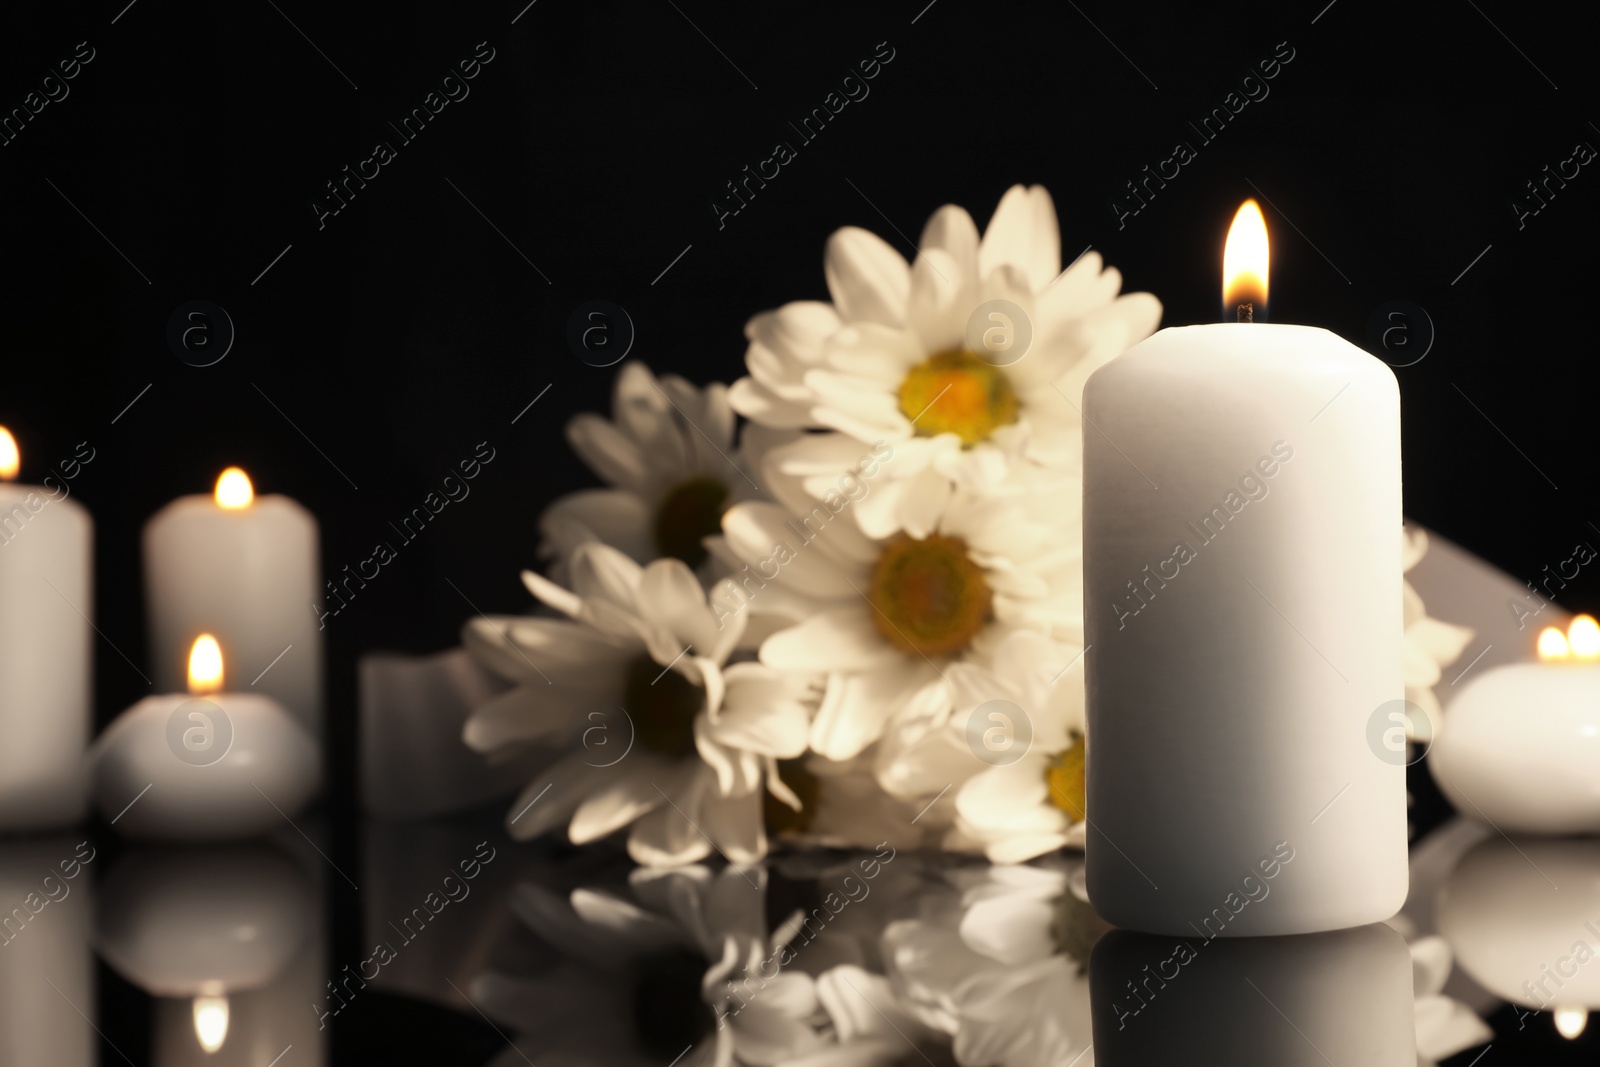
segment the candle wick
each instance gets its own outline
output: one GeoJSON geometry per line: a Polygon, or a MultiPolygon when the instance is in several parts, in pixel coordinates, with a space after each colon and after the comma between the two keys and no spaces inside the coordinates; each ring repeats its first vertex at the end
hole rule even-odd
{"type": "Polygon", "coordinates": [[[1240,323],[1253,323],[1253,303],[1242,303],[1237,306],[1237,317],[1236,321],[1240,323]]]}

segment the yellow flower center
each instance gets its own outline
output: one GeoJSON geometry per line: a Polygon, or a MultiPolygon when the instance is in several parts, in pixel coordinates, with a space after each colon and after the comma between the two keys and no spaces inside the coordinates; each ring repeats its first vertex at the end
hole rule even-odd
{"type": "Polygon", "coordinates": [[[708,554],[702,543],[704,537],[721,532],[721,520],[729,495],[727,487],[716,479],[696,475],[668,489],[658,505],[653,526],[654,542],[659,555],[679,559],[695,569],[705,562],[708,554]]]}
{"type": "Polygon", "coordinates": [[[998,368],[965,350],[950,350],[932,355],[910,370],[900,385],[898,399],[901,412],[912,421],[915,435],[931,437],[944,433],[955,433],[967,447],[986,440],[1000,427],[1018,421],[1018,398],[1006,375],[998,368]]]}
{"type": "Polygon", "coordinates": [[[869,587],[875,625],[887,642],[905,651],[927,657],[947,655],[965,649],[979,632],[990,615],[992,595],[981,568],[970,559],[964,539],[937,534],[919,540],[903,533],[887,544],[872,571],[869,587]]]}
{"type": "Polygon", "coordinates": [[[802,806],[798,812],[768,790],[763,795],[763,810],[765,826],[769,834],[776,836],[788,833],[802,833],[810,829],[821,793],[821,781],[807,769],[803,758],[777,760],[779,778],[800,799],[802,806]]]}
{"type": "Polygon", "coordinates": [[[629,716],[638,742],[651,751],[678,757],[686,756],[694,750],[693,726],[696,716],[705,703],[704,691],[675,670],[665,669],[646,653],[629,663],[624,683],[623,706],[629,716]]]}
{"type": "Polygon", "coordinates": [[[1064,751],[1052,757],[1046,771],[1046,779],[1049,786],[1049,799],[1053,805],[1067,814],[1070,823],[1077,823],[1085,818],[1086,805],[1085,784],[1085,758],[1086,748],[1083,735],[1073,732],[1070,746],[1064,751]]]}

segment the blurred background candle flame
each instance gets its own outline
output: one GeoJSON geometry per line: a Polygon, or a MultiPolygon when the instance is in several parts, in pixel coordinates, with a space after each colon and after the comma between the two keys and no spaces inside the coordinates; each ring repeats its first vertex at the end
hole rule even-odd
{"type": "Polygon", "coordinates": [[[247,474],[240,467],[229,467],[219,475],[214,492],[217,505],[226,510],[240,510],[250,507],[254,497],[253,486],[247,474]]]}
{"type": "Polygon", "coordinates": [[[1579,615],[1572,619],[1565,634],[1558,627],[1547,627],[1539,635],[1537,646],[1538,658],[1543,662],[1558,662],[1565,661],[1594,662],[1600,659],[1600,625],[1591,615],[1579,615]]]}
{"type": "Polygon", "coordinates": [[[1254,304],[1259,310],[1267,303],[1270,257],[1268,233],[1262,213],[1255,199],[1248,199],[1240,206],[1230,227],[1223,254],[1223,300],[1225,308],[1231,309],[1240,304],[1254,304]]]}

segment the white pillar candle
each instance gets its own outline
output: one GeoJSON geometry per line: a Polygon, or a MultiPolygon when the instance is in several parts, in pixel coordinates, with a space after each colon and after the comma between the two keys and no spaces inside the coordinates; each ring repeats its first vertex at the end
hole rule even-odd
{"type": "Polygon", "coordinates": [[[1395,377],[1383,363],[1321,328],[1239,322],[1164,329],[1092,374],[1084,391],[1084,548],[1087,714],[1087,881],[1095,909],[1114,924],[1154,933],[1248,935],[1312,932],[1379,921],[1398,911],[1408,890],[1404,750],[1385,745],[1404,718],[1399,399],[1395,377]]]}
{"type": "Polygon", "coordinates": [[[255,497],[247,475],[232,467],[219,478],[214,495],[185,495],[152,516],[144,531],[144,565],[155,685],[162,693],[183,691],[187,655],[198,633],[213,633],[227,650],[240,679],[239,690],[269,694],[290,710],[314,738],[320,740],[323,699],[323,645],[312,603],[320,596],[319,528],[313,516],[293,500],[280,494],[255,497]]]}
{"type": "Polygon", "coordinates": [[[0,833],[65,826],[77,822],[85,812],[87,796],[83,759],[92,719],[92,523],[86,510],[68,498],[65,478],[54,474],[38,486],[11,483],[21,467],[17,446],[10,433],[0,426],[0,833]]]}
{"type": "Polygon", "coordinates": [[[190,657],[190,693],[149,696],[125,711],[97,739],[92,754],[95,802],[99,811],[125,837],[191,841],[242,838],[282,827],[308,803],[320,784],[321,752],[305,729],[275,699],[259,693],[222,692],[222,654],[214,638],[205,633],[197,639],[190,657]]]}

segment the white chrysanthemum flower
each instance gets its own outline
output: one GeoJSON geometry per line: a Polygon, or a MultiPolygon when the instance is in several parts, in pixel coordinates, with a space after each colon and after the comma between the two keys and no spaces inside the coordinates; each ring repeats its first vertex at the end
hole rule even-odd
{"type": "Polygon", "coordinates": [[[917,1009],[924,1020],[954,1035],[954,1057],[963,1066],[1042,1067],[1076,1063],[1092,1042],[1087,966],[1090,948],[1109,926],[1097,917],[1063,870],[1002,866],[976,871],[953,872],[950,877],[962,890],[958,905],[941,910],[925,906],[926,917],[890,923],[884,937],[891,977],[903,1000],[917,1009]]]}
{"type": "MultiPolygon", "coordinates": [[[[1407,580],[1404,584],[1405,698],[1422,708],[1432,722],[1436,735],[1442,722],[1442,708],[1432,689],[1442,679],[1442,668],[1456,661],[1474,637],[1474,630],[1429,617],[1422,599],[1407,580]]],[[[1403,534],[1403,571],[1408,572],[1421,560],[1429,548],[1425,530],[1417,529],[1403,534]]]]}
{"type": "Polygon", "coordinates": [[[716,382],[700,388],[673,374],[657,380],[642,362],[624,363],[615,382],[612,419],[586,412],[571,419],[566,434],[572,449],[610,488],[575,491],[555,500],[541,516],[542,556],[564,562],[579,545],[596,540],[614,546],[641,564],[659,557],[677,558],[697,569],[707,560],[702,538],[719,532],[721,515],[730,503],[754,495],[754,482],[743,466],[748,460],[734,445],[735,415],[727,400],[728,387],[716,382]]]}
{"type": "Polygon", "coordinates": [[[933,794],[954,784],[954,826],[943,842],[948,850],[983,851],[992,863],[1019,863],[1066,846],[1081,848],[1085,834],[1084,807],[1085,714],[1081,649],[1023,630],[1001,640],[989,661],[952,664],[946,672],[955,690],[952,715],[943,723],[926,720],[895,724],[881,743],[879,778],[896,795],[933,794]]]}
{"type": "Polygon", "coordinates": [[[829,237],[824,268],[832,302],[799,301],[752,318],[746,327],[748,376],[735,383],[728,398],[735,409],[759,425],[786,428],[823,428],[833,432],[806,439],[826,459],[840,436],[855,443],[888,441],[898,456],[880,493],[857,517],[867,531],[881,536],[895,530],[904,498],[941,479],[969,485],[992,483],[1020,463],[1036,463],[1075,474],[1081,463],[1081,393],[1091,372],[1152,332],[1160,319],[1160,303],[1148,293],[1118,295],[1122,278],[1091,250],[1062,272],[1059,233],[1053,202],[1043,187],[1008,189],[982,238],[967,211],[950,204],[936,211],[924,229],[917,259],[910,264],[881,237],[849,226],[829,237]]]}
{"type": "MultiPolygon", "coordinates": [[[[726,663],[742,632],[742,618],[716,619],[705,592],[685,563],[669,558],[642,567],[618,550],[596,542],[580,546],[571,561],[572,591],[526,571],[522,578],[537,598],[569,619],[502,617],[473,619],[464,628],[464,643],[486,666],[519,685],[475,711],[464,728],[465,743],[482,753],[521,743],[564,743],[572,750],[526,788],[508,814],[508,833],[524,840],[565,824],[570,841],[581,845],[631,825],[627,849],[639,864],[663,866],[694,862],[716,849],[733,862],[754,862],[766,853],[762,818],[763,782],[776,780],[776,759],[798,756],[805,750],[812,696],[807,681],[755,663],[726,663]]],[[[732,595],[723,582],[713,594],[732,595]]]]}
{"type": "MultiPolygon", "coordinates": [[[[842,513],[852,505],[847,498],[788,507],[781,503],[748,502],[731,507],[723,522],[725,550],[747,567],[726,596],[712,597],[719,618],[744,617],[747,608],[774,601],[784,605],[792,622],[765,637],[760,647],[760,661],[774,670],[825,679],[825,690],[811,729],[810,748],[828,759],[849,760],[875,741],[896,715],[948,715],[953,695],[942,668],[1020,628],[1069,632],[1081,638],[1081,580],[1078,544],[1063,544],[1054,521],[1072,502],[1036,495],[995,500],[964,492],[944,498],[929,513],[927,536],[868,537],[842,513]]],[[[768,488],[788,500],[782,478],[768,478],[768,488]]]]}
{"type": "Polygon", "coordinates": [[[811,976],[790,970],[761,981],[759,987],[733,985],[734,977],[775,958],[798,928],[798,922],[784,924],[769,936],[765,920],[765,869],[729,867],[714,875],[700,865],[668,871],[635,870],[628,879],[635,900],[581,887],[564,898],[531,884],[518,885],[511,904],[518,917],[570,961],[537,975],[486,972],[472,982],[473,1000],[487,1015],[513,1026],[521,1035],[496,1065],[522,1062],[531,1041],[534,1062],[593,1062],[660,1067],[670,1061],[684,1067],[789,1064],[829,1047],[831,1042],[812,1021],[821,1015],[815,984],[811,976]]]}

